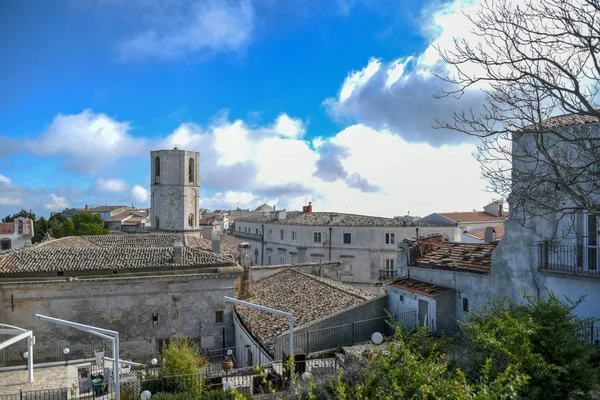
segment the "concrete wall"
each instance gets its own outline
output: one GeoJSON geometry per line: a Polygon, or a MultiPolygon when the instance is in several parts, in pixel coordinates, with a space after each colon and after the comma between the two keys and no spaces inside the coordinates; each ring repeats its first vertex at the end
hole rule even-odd
{"type": "Polygon", "coordinates": [[[179,334],[187,335],[203,348],[211,348],[234,345],[232,306],[224,301],[223,296],[234,296],[234,280],[239,275],[219,274],[200,274],[195,275],[151,276],[140,278],[81,278],[77,281],[45,281],[22,283],[0,283],[0,297],[2,304],[0,311],[0,322],[33,330],[38,344],[46,346],[89,342],[98,340],[76,330],[35,320],[31,316],[38,313],[72,321],[115,330],[120,333],[122,357],[145,363],[157,352],[157,339],[164,339],[179,334]],[[224,311],[224,323],[216,323],[215,311],[224,311]],[[153,315],[158,315],[158,322],[153,322],[153,315]],[[225,343],[223,343],[223,328],[225,328],[225,343]]]}
{"type": "Polygon", "coordinates": [[[172,231],[181,231],[198,229],[199,213],[200,174],[199,172],[200,156],[198,152],[179,150],[160,150],[151,152],[150,160],[151,164],[151,224],[156,229],[156,217],[159,216],[159,230],[172,231]],[[190,183],[188,169],[190,159],[194,159],[194,181],[190,183]],[[160,176],[156,180],[156,157],[160,158],[160,176]],[[189,224],[189,215],[193,215],[192,225],[189,224]]]}
{"type": "MultiPolygon", "coordinates": [[[[463,299],[468,299],[469,307],[470,310],[481,308],[491,300],[492,296],[491,274],[476,274],[463,272],[449,271],[431,268],[416,267],[410,266],[409,271],[410,278],[430,283],[447,288],[454,289],[455,301],[455,314],[458,320],[464,321],[466,314],[463,310],[463,299]]],[[[494,264],[492,270],[498,267],[494,264]]]]}
{"type": "MultiPolygon", "coordinates": [[[[265,265],[282,264],[289,263],[293,264],[311,262],[340,261],[344,264],[341,270],[341,281],[348,283],[373,285],[380,282],[380,270],[386,269],[386,259],[397,260],[396,245],[404,239],[414,237],[417,231],[415,227],[396,227],[390,228],[368,227],[332,227],[331,236],[328,226],[310,226],[235,221],[236,243],[248,242],[252,245],[252,264],[256,266],[254,254],[256,248],[259,252],[258,258],[265,265]],[[395,244],[385,244],[385,233],[395,233],[395,244]],[[264,255],[260,236],[256,235],[256,231],[262,234],[262,224],[265,232],[264,255]],[[343,244],[343,233],[351,233],[351,244],[343,244]],[[314,243],[314,232],[321,232],[321,242],[314,243]],[[282,229],[284,239],[280,239],[282,229]]],[[[434,233],[442,233],[447,238],[454,237],[456,226],[446,227],[419,227],[419,235],[426,235],[434,233]]]]}

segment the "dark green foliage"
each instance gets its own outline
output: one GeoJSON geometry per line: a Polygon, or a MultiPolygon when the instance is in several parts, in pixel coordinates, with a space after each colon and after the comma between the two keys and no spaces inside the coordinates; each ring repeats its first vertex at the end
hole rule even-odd
{"type": "Polygon", "coordinates": [[[36,220],[36,214],[30,211],[26,211],[25,209],[21,209],[20,211],[12,215],[8,215],[4,218],[3,218],[2,222],[13,222],[17,218],[22,217],[30,219],[34,221],[36,220]]]}
{"type": "Polygon", "coordinates": [[[74,227],[74,235],[103,235],[109,232],[103,227],[104,223],[101,217],[97,214],[93,214],[89,212],[81,212],[73,215],[72,220],[74,227]]]}
{"type": "Polygon", "coordinates": [[[73,235],[75,230],[75,227],[72,221],[68,219],[61,213],[57,213],[50,217],[48,223],[50,235],[54,238],[60,238],[73,235]]]}
{"type": "Polygon", "coordinates": [[[569,305],[561,302],[554,294],[550,293],[547,299],[537,299],[526,294],[524,304],[517,304],[508,300],[493,303],[481,310],[471,313],[465,328],[466,337],[461,357],[457,357],[457,365],[474,378],[479,375],[473,370],[473,366],[489,358],[491,362],[490,373],[492,377],[511,365],[530,377],[530,381],[522,393],[524,397],[532,399],[548,399],[589,398],[592,392],[598,388],[600,370],[592,358],[595,350],[592,345],[581,342],[578,338],[579,331],[586,326],[586,322],[579,319],[570,311],[582,301],[569,305]]]}
{"type": "Polygon", "coordinates": [[[48,230],[49,225],[48,220],[43,217],[38,218],[40,219],[35,220],[34,225],[34,236],[32,239],[32,243],[37,243],[41,242],[44,236],[48,230]]]}
{"type": "Polygon", "coordinates": [[[220,390],[215,390],[211,391],[206,391],[199,395],[199,396],[189,392],[173,393],[157,393],[152,395],[151,399],[154,400],[227,400],[246,399],[250,399],[250,397],[244,396],[231,390],[226,391],[220,390]]]}

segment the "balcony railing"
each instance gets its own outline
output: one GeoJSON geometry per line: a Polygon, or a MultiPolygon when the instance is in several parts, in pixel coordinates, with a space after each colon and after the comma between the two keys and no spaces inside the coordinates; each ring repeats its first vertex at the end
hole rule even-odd
{"type": "Polygon", "coordinates": [[[257,234],[248,232],[234,231],[233,230],[233,235],[238,237],[251,239],[254,240],[258,240],[258,241],[262,240],[262,234],[257,234]]]}
{"type": "Polygon", "coordinates": [[[567,273],[600,276],[600,256],[599,249],[595,246],[554,244],[547,242],[543,242],[539,244],[539,270],[554,271],[567,273]]]}
{"type": "Polygon", "coordinates": [[[382,269],[381,271],[380,269],[380,278],[381,280],[390,279],[390,280],[396,277],[397,277],[397,270],[382,269]]]}

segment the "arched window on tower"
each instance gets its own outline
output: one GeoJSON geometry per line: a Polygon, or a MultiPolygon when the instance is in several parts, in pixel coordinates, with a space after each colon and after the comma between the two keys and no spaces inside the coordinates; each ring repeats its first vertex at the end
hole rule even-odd
{"type": "Polygon", "coordinates": [[[23,222],[24,221],[20,220],[18,222],[18,234],[23,234],[23,222]]]}
{"type": "Polygon", "coordinates": [[[155,184],[159,184],[160,182],[160,159],[157,155],[154,160],[155,164],[155,184]]]}
{"type": "Polygon", "coordinates": [[[195,225],[195,219],[194,214],[190,214],[188,218],[188,223],[190,227],[194,227],[195,225]]]}
{"type": "Polygon", "coordinates": [[[195,160],[192,158],[190,158],[189,161],[188,169],[189,169],[188,173],[189,177],[189,183],[194,183],[194,169],[195,160]]]}
{"type": "Polygon", "coordinates": [[[160,223],[159,216],[155,216],[155,230],[159,230],[160,228],[160,223]]]}

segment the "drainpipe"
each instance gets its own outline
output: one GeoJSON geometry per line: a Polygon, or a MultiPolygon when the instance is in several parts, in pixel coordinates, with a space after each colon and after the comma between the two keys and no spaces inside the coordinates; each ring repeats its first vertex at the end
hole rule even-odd
{"type": "Polygon", "coordinates": [[[329,257],[329,261],[332,261],[331,257],[332,245],[332,227],[329,227],[329,257]]]}
{"type": "Polygon", "coordinates": [[[264,229],[264,224],[262,224],[261,227],[262,234],[261,247],[261,265],[264,265],[264,240],[265,236],[264,229]]]}

